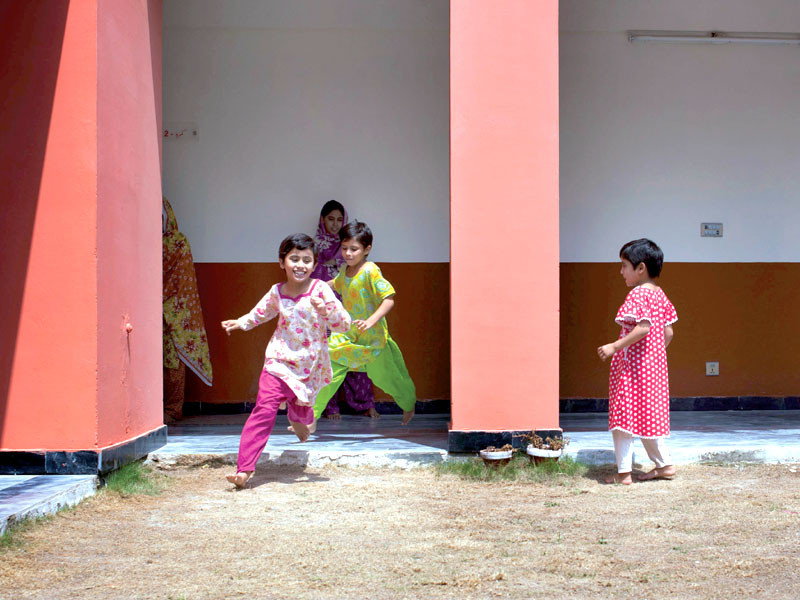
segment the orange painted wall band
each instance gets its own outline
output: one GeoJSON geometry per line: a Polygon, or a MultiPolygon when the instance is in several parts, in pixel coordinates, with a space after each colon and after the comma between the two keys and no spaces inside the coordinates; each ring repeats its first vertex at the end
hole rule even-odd
{"type": "MultiPolygon", "coordinates": [[[[668,352],[672,397],[721,396],[797,396],[800,391],[800,369],[796,368],[796,357],[800,355],[800,332],[791,290],[800,288],[800,263],[760,264],[666,263],[661,283],[678,309],[679,321],[675,326],[676,337],[668,352]],[[705,360],[720,361],[720,377],[705,377],[705,360]],[[780,336],[767,324],[779,314],[787,317],[778,319],[780,336]]],[[[226,337],[219,326],[219,321],[246,313],[281,274],[276,264],[200,263],[196,267],[215,373],[213,389],[188,376],[187,400],[214,403],[254,401],[264,350],[273,328],[269,324],[242,335],[226,337]]],[[[608,391],[608,364],[598,361],[595,351],[599,344],[616,339],[619,329],[612,320],[627,291],[614,263],[561,263],[560,375],[560,398],[606,398],[608,391]]],[[[389,315],[390,330],[399,343],[422,399],[447,399],[451,397],[449,351],[450,330],[448,264],[386,263],[380,266],[398,290],[397,308],[389,315]]]]}
{"type": "MultiPolygon", "coordinates": [[[[800,370],[796,364],[800,353],[800,320],[797,316],[795,290],[800,289],[800,263],[665,263],[659,282],[675,306],[680,319],[674,326],[675,338],[668,350],[671,397],[721,396],[756,396],[779,397],[800,395],[800,370]],[[719,361],[720,376],[705,376],[705,361],[719,361]]],[[[563,263],[561,267],[561,369],[560,386],[562,398],[605,398],[608,394],[608,365],[597,358],[596,347],[617,338],[619,330],[613,319],[628,290],[621,279],[618,263],[563,263]]]]}
{"type": "MultiPolygon", "coordinates": [[[[286,278],[276,263],[197,263],[195,267],[214,374],[214,387],[207,387],[191,374],[187,376],[186,401],[216,403],[254,402],[257,393],[258,377],[263,365],[264,351],[275,326],[274,321],[247,332],[237,332],[227,337],[219,323],[224,319],[238,317],[248,312],[268,290],[270,286],[286,278]]],[[[397,290],[395,307],[387,318],[391,334],[400,347],[410,374],[415,383],[419,399],[441,399],[450,397],[450,364],[449,265],[445,263],[381,263],[382,272],[397,290]]],[[[377,399],[387,399],[386,395],[376,389],[377,399]]]]}

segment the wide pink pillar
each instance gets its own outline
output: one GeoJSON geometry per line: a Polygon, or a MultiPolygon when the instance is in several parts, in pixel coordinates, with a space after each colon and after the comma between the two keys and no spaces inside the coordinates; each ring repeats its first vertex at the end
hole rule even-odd
{"type": "Polygon", "coordinates": [[[0,297],[3,334],[0,344],[0,473],[75,473],[105,471],[165,443],[161,404],[161,186],[160,182],[161,0],[127,0],[123,2],[54,0],[50,2],[7,2],[0,7],[0,81],[7,98],[0,109],[0,158],[3,186],[0,235],[5,247],[0,263],[4,292],[0,297]]]}
{"type": "Polygon", "coordinates": [[[451,243],[452,405],[449,451],[474,451],[491,444],[511,442],[513,432],[536,430],[549,433],[558,430],[559,308],[558,124],[558,4],[556,0],[451,1],[451,243]]]}

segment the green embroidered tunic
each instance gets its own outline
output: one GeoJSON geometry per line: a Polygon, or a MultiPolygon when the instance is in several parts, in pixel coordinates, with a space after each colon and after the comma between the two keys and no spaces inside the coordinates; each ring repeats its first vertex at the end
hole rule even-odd
{"type": "MultiPolygon", "coordinates": [[[[365,320],[375,312],[383,300],[395,294],[394,288],[383,276],[380,269],[374,262],[366,261],[355,277],[348,277],[344,265],[333,282],[333,288],[341,295],[343,304],[353,320],[365,320]]],[[[364,372],[367,364],[374,360],[385,348],[390,338],[385,317],[368,330],[362,333],[353,324],[347,333],[332,333],[329,339],[329,353],[332,361],[348,367],[349,370],[364,372]]]]}

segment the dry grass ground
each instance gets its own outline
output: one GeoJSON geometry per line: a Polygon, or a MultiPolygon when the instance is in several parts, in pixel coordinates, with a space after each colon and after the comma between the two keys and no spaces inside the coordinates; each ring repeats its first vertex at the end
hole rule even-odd
{"type": "Polygon", "coordinates": [[[234,491],[223,479],[224,467],[180,468],[166,474],[170,484],[159,496],[103,494],[16,534],[16,542],[0,551],[0,598],[84,599],[129,598],[166,599],[269,598],[313,599],[340,598],[642,598],[739,598],[798,599],[800,591],[800,468],[783,465],[732,467],[697,466],[681,468],[678,479],[635,484],[629,488],[599,484],[603,471],[591,470],[585,476],[561,478],[557,484],[468,481],[429,469],[407,471],[363,468],[260,469],[248,490],[234,491]]]}

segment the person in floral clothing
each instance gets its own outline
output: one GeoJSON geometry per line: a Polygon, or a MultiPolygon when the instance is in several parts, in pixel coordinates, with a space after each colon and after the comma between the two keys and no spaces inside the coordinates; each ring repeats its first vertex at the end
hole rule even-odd
{"type": "Polygon", "coordinates": [[[166,198],[162,198],[162,285],[163,331],[164,393],[164,419],[167,424],[182,419],[186,371],[187,367],[207,385],[211,386],[213,377],[209,349],[200,302],[196,277],[190,246],[185,236],[179,230],[173,210],[166,198]]]}
{"type": "Polygon", "coordinates": [[[245,423],[241,436],[237,464],[237,472],[226,476],[227,480],[241,489],[250,478],[274,426],[278,410],[282,403],[286,403],[291,428],[302,443],[307,440],[315,421],[313,407],[319,390],[333,380],[326,331],[342,332],[350,329],[351,319],[327,283],[310,277],[317,260],[315,241],[305,234],[293,234],[282,241],[279,250],[279,262],[286,275],[286,281],[273,286],[249,313],[237,319],[221,321],[222,326],[228,334],[236,330],[246,331],[277,317],[277,327],[267,346],[255,407],[245,423]]]}
{"type": "MultiPolygon", "coordinates": [[[[329,200],[322,207],[316,233],[314,237],[318,251],[318,263],[311,276],[330,283],[337,275],[344,262],[341,252],[341,241],[338,234],[344,224],[348,222],[346,208],[336,200],[329,200]]],[[[349,371],[341,386],[331,398],[322,414],[324,418],[335,420],[341,419],[340,407],[353,413],[360,414],[373,418],[380,418],[375,406],[373,383],[365,372],[349,371]]]]}

